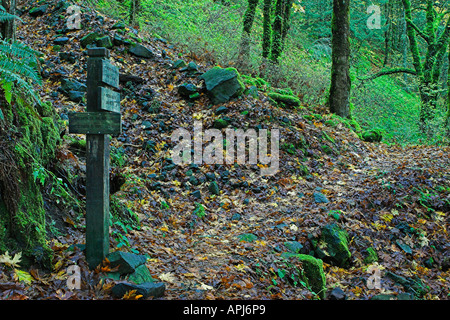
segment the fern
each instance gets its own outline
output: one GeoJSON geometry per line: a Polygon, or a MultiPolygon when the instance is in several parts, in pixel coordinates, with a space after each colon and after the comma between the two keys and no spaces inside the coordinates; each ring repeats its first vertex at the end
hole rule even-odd
{"type": "Polygon", "coordinates": [[[0,39],[0,81],[3,85],[3,89],[10,88],[5,84],[13,83],[12,90],[17,91],[25,97],[29,97],[34,102],[40,103],[40,99],[33,87],[42,83],[37,67],[39,63],[37,56],[38,52],[33,50],[22,43],[16,42],[8,42],[0,39]]]}
{"type": "Polygon", "coordinates": [[[16,19],[22,21],[18,16],[8,13],[3,6],[0,5],[0,23],[6,22],[7,21],[11,21],[16,19]]]}

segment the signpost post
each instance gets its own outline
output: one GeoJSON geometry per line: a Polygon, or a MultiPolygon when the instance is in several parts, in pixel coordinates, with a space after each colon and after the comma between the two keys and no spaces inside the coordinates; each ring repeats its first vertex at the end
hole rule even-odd
{"type": "Polygon", "coordinates": [[[89,57],[87,65],[87,113],[69,113],[69,133],[76,134],[86,134],[87,157],[86,164],[86,258],[90,268],[94,268],[101,263],[109,251],[109,189],[110,149],[110,135],[119,135],[121,131],[120,94],[112,89],[119,89],[119,73],[118,68],[109,62],[109,51],[105,48],[92,48],[88,50],[89,57]]]}

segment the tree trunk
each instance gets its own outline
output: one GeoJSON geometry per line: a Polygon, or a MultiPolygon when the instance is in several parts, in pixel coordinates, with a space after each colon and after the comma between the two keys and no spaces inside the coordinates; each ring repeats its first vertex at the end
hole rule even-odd
{"type": "Polygon", "coordinates": [[[244,15],[243,24],[243,30],[240,49],[240,60],[247,60],[249,54],[250,48],[250,35],[254,20],[255,16],[256,8],[260,0],[248,0],[248,6],[246,11],[244,15]]]}
{"type": "Polygon", "coordinates": [[[272,30],[272,46],[271,51],[270,58],[273,62],[277,62],[279,56],[280,56],[281,52],[282,40],[283,18],[282,16],[284,0],[276,0],[276,4],[275,8],[274,19],[272,30]]]}
{"type": "Polygon", "coordinates": [[[332,61],[331,80],[330,91],[328,101],[328,105],[330,112],[346,118],[350,118],[350,101],[351,81],[349,73],[350,66],[349,62],[350,52],[350,45],[349,38],[350,34],[349,15],[350,0],[333,0],[332,33],[332,61]]]}
{"type": "Polygon", "coordinates": [[[289,28],[290,16],[292,4],[293,0],[277,0],[275,10],[275,16],[273,24],[272,48],[270,58],[273,62],[278,63],[278,60],[284,48],[284,44],[286,35],[289,28]]]}
{"type": "Polygon", "coordinates": [[[450,139],[450,40],[448,46],[449,50],[448,57],[448,74],[447,87],[448,92],[447,111],[445,122],[447,138],[448,136],[450,139]]]}
{"type": "Polygon", "coordinates": [[[137,19],[136,19],[138,11],[139,11],[141,3],[141,0],[132,0],[130,3],[129,19],[129,23],[132,25],[136,25],[137,19]]]}
{"type": "Polygon", "coordinates": [[[263,13],[263,35],[262,54],[263,58],[268,58],[270,54],[271,50],[272,36],[272,8],[273,0],[264,0],[263,13]]]}
{"type": "MultiPolygon", "coordinates": [[[[3,22],[0,26],[0,31],[1,35],[4,40],[10,40],[15,41],[16,39],[15,32],[16,30],[15,19],[13,20],[3,22]]],[[[8,13],[15,15],[16,1],[17,0],[1,0],[1,3],[8,13]]]]}

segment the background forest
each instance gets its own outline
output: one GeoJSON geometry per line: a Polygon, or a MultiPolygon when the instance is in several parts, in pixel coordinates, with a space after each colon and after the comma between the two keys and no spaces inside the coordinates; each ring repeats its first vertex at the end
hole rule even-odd
{"type": "MultiPolygon", "coordinates": [[[[188,53],[211,57],[221,65],[238,67],[245,73],[262,77],[277,87],[291,88],[306,106],[321,106],[326,102],[329,87],[331,63],[331,24],[333,0],[311,0],[293,1],[282,54],[276,65],[268,63],[263,57],[264,27],[264,1],[224,0],[170,1],[137,1],[136,20],[142,29],[157,37],[165,38],[179,45],[188,53]],[[243,21],[249,3],[257,3],[253,22],[249,36],[249,54],[242,57],[243,21]]],[[[431,33],[437,42],[448,26],[448,1],[408,1],[416,35],[417,48],[411,49],[403,0],[361,1],[350,1],[350,39],[351,45],[350,72],[352,81],[351,102],[352,115],[365,129],[378,129],[384,132],[384,142],[406,144],[429,143],[448,143],[445,133],[448,70],[447,45],[437,57],[436,83],[432,89],[436,92],[436,107],[430,117],[430,124],[433,128],[432,133],[427,136],[419,129],[420,107],[419,81],[414,68],[415,60],[412,53],[416,49],[424,65],[433,53],[425,34],[431,33]],[[380,28],[370,28],[375,12],[367,12],[371,4],[380,7],[380,28]],[[426,10],[433,10],[428,15],[426,10]]],[[[130,1],[99,1],[94,2],[102,10],[120,18],[130,14],[130,1]]],[[[448,32],[443,41],[448,44],[448,32]]]]}

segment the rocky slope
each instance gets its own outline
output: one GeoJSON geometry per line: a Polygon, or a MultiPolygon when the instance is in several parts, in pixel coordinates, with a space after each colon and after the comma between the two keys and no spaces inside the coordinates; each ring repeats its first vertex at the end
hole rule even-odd
{"type": "MultiPolygon", "coordinates": [[[[244,76],[238,77],[246,90],[219,100],[212,97],[201,76],[214,67],[214,63],[188,54],[163,39],[157,39],[86,7],[82,7],[82,29],[70,31],[65,28],[67,1],[46,1],[38,14],[26,5],[21,6],[23,23],[18,28],[19,39],[42,53],[43,100],[51,101],[63,121],[69,112],[84,112],[87,47],[97,45],[107,46],[111,53],[111,62],[120,67],[123,133],[112,141],[112,179],[114,187],[112,198],[126,212],[134,212],[140,220],[131,231],[124,222],[111,226],[111,248],[149,256],[145,264],[155,280],[165,283],[166,290],[160,299],[341,299],[449,299],[449,242],[448,229],[450,202],[449,149],[423,146],[405,148],[361,141],[356,133],[358,124],[300,106],[302,102],[285,90],[271,88],[262,80],[244,76]],[[261,165],[193,165],[179,166],[173,163],[170,151],[175,145],[171,139],[172,132],[181,127],[193,132],[194,121],[201,121],[204,128],[275,129],[280,129],[280,171],[274,176],[260,176],[261,165]]],[[[72,210],[60,214],[66,231],[50,241],[55,254],[52,273],[29,269],[35,280],[28,288],[16,282],[18,293],[31,298],[111,298],[115,280],[97,283],[110,269],[107,265],[95,272],[87,271],[82,251],[69,246],[83,243],[83,214],[72,210]],[[66,290],[64,269],[74,262],[82,267],[82,289],[73,291],[66,290]]],[[[83,200],[84,153],[81,135],[70,138],[66,131],[56,167],[64,168],[74,192],[83,200]]]]}

